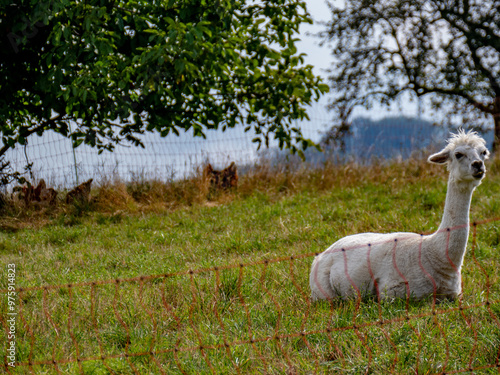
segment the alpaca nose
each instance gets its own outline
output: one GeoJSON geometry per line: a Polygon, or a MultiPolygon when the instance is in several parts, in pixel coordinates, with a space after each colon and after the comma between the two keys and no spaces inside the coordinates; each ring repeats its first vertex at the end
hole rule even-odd
{"type": "Polygon", "coordinates": [[[472,175],[477,179],[481,179],[483,176],[485,172],[484,163],[478,159],[471,164],[474,170],[472,175]]]}
{"type": "Polygon", "coordinates": [[[484,165],[482,161],[478,160],[477,160],[473,162],[472,165],[473,168],[479,171],[483,169],[484,167],[484,165]]]}

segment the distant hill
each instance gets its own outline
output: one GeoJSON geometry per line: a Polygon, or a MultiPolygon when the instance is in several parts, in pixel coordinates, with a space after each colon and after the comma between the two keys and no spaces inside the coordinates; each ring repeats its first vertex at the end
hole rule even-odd
{"type": "MultiPolygon", "coordinates": [[[[312,164],[324,163],[327,159],[341,161],[354,160],[361,163],[368,163],[375,158],[381,159],[408,158],[411,154],[424,149],[433,148],[437,149],[443,147],[450,133],[449,129],[437,126],[425,120],[400,116],[402,117],[392,117],[376,120],[365,118],[357,118],[352,121],[350,132],[343,137],[344,148],[337,144],[324,142],[329,135],[324,135],[320,142],[323,148],[323,153],[311,148],[305,151],[306,161],[312,164]]],[[[287,151],[269,150],[262,156],[280,163],[296,158],[290,156],[287,151]]],[[[493,130],[481,133],[490,149],[493,142],[493,130]]]]}
{"type": "MultiPolygon", "coordinates": [[[[357,118],[352,121],[351,132],[344,140],[345,144],[345,154],[360,160],[368,160],[374,157],[385,159],[389,159],[397,157],[407,158],[413,153],[420,150],[433,147],[438,148],[443,147],[447,138],[449,137],[450,129],[435,125],[428,121],[416,118],[398,117],[392,117],[379,120],[373,120],[365,118],[357,118]]],[[[486,141],[490,150],[493,142],[493,130],[489,131],[479,131],[486,141]]]]}
{"type": "Polygon", "coordinates": [[[344,139],[345,145],[345,154],[355,158],[355,159],[368,160],[374,157],[385,159],[389,159],[397,157],[407,158],[414,152],[435,145],[439,146],[447,137],[447,132],[442,128],[434,126],[432,123],[421,119],[401,117],[394,117],[378,120],[373,120],[365,118],[358,118],[353,120],[351,127],[351,133],[344,139]]]}

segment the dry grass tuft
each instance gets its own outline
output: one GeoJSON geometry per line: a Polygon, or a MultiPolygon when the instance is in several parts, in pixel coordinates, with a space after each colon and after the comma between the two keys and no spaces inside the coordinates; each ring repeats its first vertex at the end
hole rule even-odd
{"type": "Polygon", "coordinates": [[[316,191],[327,191],[334,188],[346,188],[365,185],[369,183],[386,184],[393,184],[397,186],[403,186],[408,182],[422,181],[428,178],[434,178],[445,174],[442,167],[429,164],[424,158],[413,158],[405,161],[376,161],[370,166],[358,164],[353,162],[340,165],[332,163],[326,163],[320,166],[312,168],[306,164],[284,165],[280,166],[262,165],[257,165],[241,178],[241,183],[238,191],[241,196],[247,196],[252,194],[256,191],[264,191],[269,194],[283,194],[283,193],[309,190],[316,191]]]}
{"type": "Polygon", "coordinates": [[[126,210],[135,211],[135,203],[133,197],[128,193],[126,185],[118,180],[113,183],[107,183],[103,184],[98,188],[97,193],[93,198],[94,206],[93,208],[98,211],[105,212],[120,210],[126,210]]]}

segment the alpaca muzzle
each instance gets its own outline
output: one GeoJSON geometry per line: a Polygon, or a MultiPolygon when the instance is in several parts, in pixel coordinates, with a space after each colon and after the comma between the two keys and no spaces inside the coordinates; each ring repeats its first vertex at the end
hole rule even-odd
{"type": "Polygon", "coordinates": [[[472,174],[474,178],[479,179],[483,177],[485,173],[485,169],[484,164],[482,161],[474,161],[472,164],[473,174],[472,174]]]}

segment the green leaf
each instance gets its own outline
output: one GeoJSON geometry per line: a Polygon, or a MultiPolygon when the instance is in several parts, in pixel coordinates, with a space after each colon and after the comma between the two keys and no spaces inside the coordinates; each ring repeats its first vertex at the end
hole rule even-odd
{"type": "Polygon", "coordinates": [[[121,15],[118,15],[117,18],[117,24],[119,28],[119,30],[123,32],[124,30],[124,21],[121,15]]]}
{"type": "Polygon", "coordinates": [[[83,139],[81,138],[76,138],[78,139],[74,139],[73,142],[73,148],[77,148],[79,146],[83,143],[83,139]]]}
{"type": "Polygon", "coordinates": [[[177,73],[183,73],[185,69],[185,62],[183,60],[179,59],[175,61],[175,68],[177,73]]]}
{"type": "Polygon", "coordinates": [[[70,27],[68,26],[63,26],[63,35],[65,39],[70,39],[71,31],[70,27]]]}

